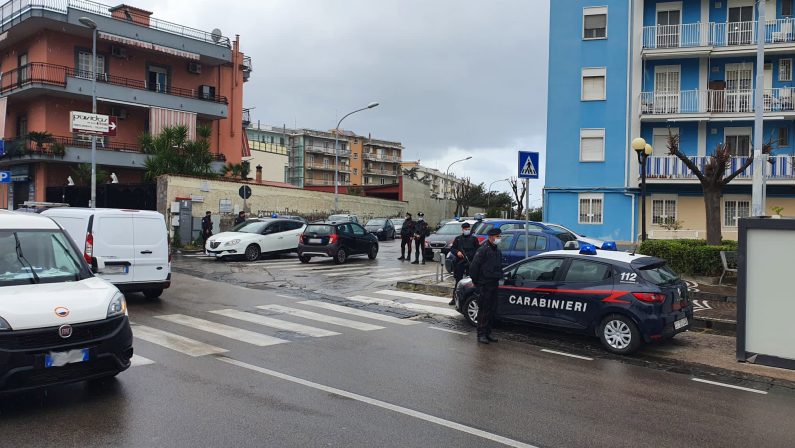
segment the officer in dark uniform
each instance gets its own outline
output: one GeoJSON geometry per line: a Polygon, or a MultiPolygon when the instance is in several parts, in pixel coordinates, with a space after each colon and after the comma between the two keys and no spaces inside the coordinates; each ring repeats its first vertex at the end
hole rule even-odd
{"type": "Polygon", "coordinates": [[[425,265],[425,253],[424,248],[425,238],[430,234],[428,225],[424,218],[424,213],[420,212],[418,214],[418,220],[414,226],[415,261],[411,264],[420,264],[420,254],[422,254],[422,260],[421,264],[425,265]]]}
{"type": "Polygon", "coordinates": [[[498,247],[501,231],[497,229],[490,229],[488,233],[488,241],[479,247],[470,266],[470,276],[479,290],[477,325],[478,342],[485,344],[492,342],[497,342],[497,339],[491,336],[492,325],[497,305],[499,282],[503,276],[501,251],[498,247]]]}
{"type": "Polygon", "coordinates": [[[244,211],[240,211],[234,221],[234,225],[238,225],[246,221],[245,213],[244,211]]]}
{"type": "Polygon", "coordinates": [[[406,213],[406,218],[403,224],[400,232],[401,240],[401,256],[397,259],[402,261],[408,259],[410,262],[411,254],[411,246],[412,238],[414,231],[414,222],[410,213],[406,213]],[[405,252],[406,247],[408,247],[408,253],[405,252]],[[405,258],[407,254],[408,258],[405,258]]]}
{"type": "Polygon", "coordinates": [[[204,239],[205,243],[213,234],[213,224],[211,219],[212,213],[211,211],[207,211],[204,218],[202,218],[201,224],[203,241],[204,239]]]}
{"type": "MultiPolygon", "coordinates": [[[[476,253],[479,246],[479,242],[477,238],[471,234],[470,224],[465,222],[461,226],[463,233],[455,238],[451,246],[450,251],[453,256],[453,273],[456,285],[461,281],[466,273],[468,268],[476,253]]],[[[455,305],[455,298],[448,304],[455,305]]]]}

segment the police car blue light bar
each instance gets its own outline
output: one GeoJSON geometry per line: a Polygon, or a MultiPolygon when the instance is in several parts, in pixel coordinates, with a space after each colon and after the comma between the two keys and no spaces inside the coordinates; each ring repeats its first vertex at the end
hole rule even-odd
{"type": "Polygon", "coordinates": [[[580,251],[579,253],[583,255],[595,255],[597,254],[597,250],[595,246],[590,244],[584,244],[580,247],[580,251]]]}
{"type": "Polygon", "coordinates": [[[277,213],[273,213],[271,216],[271,218],[278,218],[278,214],[277,213]]]}
{"type": "Polygon", "coordinates": [[[617,245],[615,242],[607,241],[609,242],[604,242],[601,248],[602,250],[617,251],[617,245]]]}

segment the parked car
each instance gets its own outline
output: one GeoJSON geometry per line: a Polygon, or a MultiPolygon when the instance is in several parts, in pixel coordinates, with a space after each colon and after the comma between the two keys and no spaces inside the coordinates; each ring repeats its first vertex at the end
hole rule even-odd
{"type": "MultiPolygon", "coordinates": [[[[481,243],[486,240],[488,231],[495,228],[505,231],[525,228],[525,221],[519,220],[488,219],[479,222],[479,224],[473,227],[473,233],[481,243]]],[[[577,236],[570,232],[559,229],[553,228],[542,223],[529,221],[529,230],[541,231],[555,236],[561,240],[564,244],[569,241],[577,241],[577,236]]]]}
{"type": "Polygon", "coordinates": [[[547,223],[541,223],[546,226],[553,229],[573,235],[579,243],[590,244],[598,248],[602,248],[605,242],[605,241],[593,238],[590,238],[585,235],[579,234],[568,228],[559,224],[547,223]]]}
{"type": "Polygon", "coordinates": [[[331,257],[338,264],[345,263],[350,256],[365,255],[371,260],[376,258],[379,251],[378,238],[365,230],[365,228],[355,223],[314,223],[307,226],[299,238],[298,251],[299,258],[302,263],[309,263],[312,257],[331,257]]]}
{"type": "Polygon", "coordinates": [[[526,235],[525,230],[510,230],[502,233],[500,243],[498,246],[501,250],[503,256],[502,265],[507,266],[525,259],[525,247],[527,246],[528,258],[545,252],[563,250],[564,243],[557,236],[547,233],[535,230],[528,230],[526,235]]]}
{"type": "MultiPolygon", "coordinates": [[[[606,350],[619,354],[632,354],[644,343],[663,340],[687,330],[693,318],[693,307],[688,297],[687,285],[661,259],[637,254],[596,249],[593,245],[584,245],[579,251],[569,250],[548,252],[519,262],[504,268],[495,315],[496,319],[549,327],[598,336],[606,350]]],[[[478,290],[467,277],[459,283],[454,294],[456,309],[462,313],[470,324],[476,325],[478,306],[478,290]]]]}
{"type": "Polygon", "coordinates": [[[280,218],[275,219],[269,218],[258,219],[248,220],[234,227],[229,231],[220,233],[212,236],[206,241],[205,246],[206,253],[219,259],[235,257],[242,257],[248,261],[256,261],[264,254],[283,253],[292,252],[297,250],[299,236],[306,226],[302,221],[280,218]]]}
{"type": "Polygon", "coordinates": [[[364,226],[367,231],[376,235],[379,241],[390,239],[394,240],[396,237],[396,230],[390,219],[382,218],[375,218],[368,221],[364,226]]]}
{"type": "Polygon", "coordinates": [[[84,259],[94,267],[98,256],[105,259],[105,269],[99,276],[110,282],[123,292],[141,292],[149,299],[158,298],[171,283],[171,264],[170,243],[164,216],[156,211],[108,209],[96,209],[63,207],[48,209],[41,214],[51,218],[64,228],[77,245],[83,248],[84,259]]]}
{"type": "Polygon", "coordinates": [[[392,223],[395,229],[397,235],[400,235],[401,229],[402,231],[402,226],[405,221],[405,218],[391,218],[390,220],[392,223]]]}
{"type": "Polygon", "coordinates": [[[358,216],[350,214],[334,214],[336,215],[331,215],[325,220],[328,222],[351,222],[359,224],[358,216]]]}
{"type": "Polygon", "coordinates": [[[425,239],[424,256],[426,260],[430,260],[434,259],[434,250],[440,251],[442,256],[446,256],[452,243],[456,236],[461,235],[462,231],[461,225],[465,222],[469,222],[472,226],[477,222],[473,220],[465,221],[456,221],[454,220],[444,225],[425,239]]]}
{"type": "Polygon", "coordinates": [[[307,223],[308,225],[308,220],[305,218],[300,216],[294,215],[277,215],[277,218],[287,219],[299,221],[306,225],[307,223]]]}
{"type": "MultiPolygon", "coordinates": [[[[112,284],[95,276],[72,238],[52,219],[35,214],[0,211],[0,393],[4,393],[114,376],[128,368],[133,354],[133,339],[124,295],[112,284]]],[[[104,259],[96,257],[96,269],[101,272],[104,267],[104,259]]]]}

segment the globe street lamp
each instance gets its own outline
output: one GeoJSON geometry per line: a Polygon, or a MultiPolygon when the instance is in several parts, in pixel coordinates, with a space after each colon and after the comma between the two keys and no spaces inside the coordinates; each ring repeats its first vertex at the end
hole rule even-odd
{"type": "MultiPolygon", "coordinates": [[[[97,73],[97,53],[96,49],[97,45],[97,23],[87,17],[80,17],[79,22],[88,28],[92,30],[92,113],[96,115],[97,109],[96,85],[97,73]]],[[[92,134],[91,139],[91,194],[90,207],[95,209],[96,205],[96,135],[92,134]]]]}
{"type": "Polygon", "coordinates": [[[366,107],[355,110],[347,114],[340,119],[335,129],[335,142],[334,146],[335,150],[335,170],[334,193],[334,209],[333,213],[337,213],[339,209],[338,204],[339,169],[339,157],[338,140],[339,128],[343,120],[349,116],[359,112],[379,106],[380,102],[371,102],[366,107]]]}
{"type": "MultiPolygon", "coordinates": [[[[449,183],[449,173],[450,169],[454,164],[472,159],[472,156],[468,156],[468,157],[454,161],[447,168],[446,173],[445,182],[449,183]]],[[[446,192],[444,192],[444,214],[442,219],[447,219],[447,204],[448,200],[446,192]]]]}
{"type": "Polygon", "coordinates": [[[638,160],[640,165],[641,173],[641,241],[646,241],[647,237],[646,224],[646,171],[647,159],[653,152],[653,148],[642,138],[636,138],[631,143],[631,147],[637,154],[638,160]]]}

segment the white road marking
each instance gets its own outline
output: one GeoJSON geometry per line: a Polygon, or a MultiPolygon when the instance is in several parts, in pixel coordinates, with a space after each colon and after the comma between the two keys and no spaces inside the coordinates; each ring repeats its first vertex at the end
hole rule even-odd
{"type": "Polygon", "coordinates": [[[340,269],[342,268],[338,265],[331,264],[333,265],[303,265],[295,267],[291,266],[280,270],[287,271],[323,271],[340,269]]]}
{"type": "Polygon", "coordinates": [[[195,357],[227,352],[227,350],[211,345],[178,335],[150,327],[135,324],[132,327],[134,337],[190,356],[195,357]]]}
{"type": "Polygon", "coordinates": [[[336,317],[308,311],[277,305],[263,305],[256,308],[292,315],[306,319],[318,321],[326,323],[355,329],[363,331],[368,331],[384,329],[385,327],[370,324],[336,317]]]}
{"type": "Polygon", "coordinates": [[[459,317],[462,315],[453,309],[417,304],[412,302],[408,303],[398,302],[393,300],[376,298],[365,296],[353,296],[346,299],[363,303],[407,309],[413,311],[431,314],[441,315],[451,317],[459,317]]]}
{"type": "Polygon", "coordinates": [[[339,335],[340,333],[304,325],[255,314],[240,311],[232,309],[224,309],[220,310],[210,311],[211,313],[256,324],[278,329],[288,331],[313,337],[322,337],[339,335]]]}
{"type": "Polygon", "coordinates": [[[469,335],[470,333],[453,330],[439,327],[431,326],[427,328],[431,329],[460,335],[469,335]]]}
{"type": "Polygon", "coordinates": [[[276,264],[285,265],[296,265],[301,264],[300,260],[294,259],[285,259],[283,260],[271,260],[263,261],[248,263],[243,263],[244,266],[260,266],[269,267],[268,265],[276,264]]]}
{"type": "Polygon", "coordinates": [[[327,393],[343,397],[408,416],[431,423],[515,448],[538,448],[535,446],[495,434],[418,411],[365,396],[299,378],[222,356],[217,359],[223,362],[266,375],[304,386],[327,393]]]}
{"type": "Polygon", "coordinates": [[[729,384],[712,381],[699,378],[690,378],[694,381],[707,384],[725,387],[740,390],[760,394],[765,395],[769,392],[760,390],[738,386],[729,384]]]}
{"type": "Polygon", "coordinates": [[[568,353],[553,350],[543,349],[539,350],[546,353],[548,353],[563,356],[589,361],[593,361],[593,358],[568,353]]]}
{"type": "Polygon", "coordinates": [[[315,301],[303,301],[298,303],[315,307],[333,311],[381,321],[388,322],[400,325],[413,325],[419,323],[414,321],[394,317],[381,314],[348,307],[325,302],[315,301]]]}
{"type": "Polygon", "coordinates": [[[398,271],[403,270],[399,268],[381,269],[376,269],[370,268],[364,269],[356,268],[352,269],[337,270],[332,273],[322,274],[325,276],[330,277],[334,277],[349,276],[353,274],[367,274],[367,278],[375,277],[383,277],[375,275],[378,274],[393,275],[398,271]]]}
{"type": "Polygon", "coordinates": [[[204,258],[213,259],[216,257],[203,254],[182,254],[183,257],[196,258],[204,258]]]}
{"type": "Polygon", "coordinates": [[[394,282],[406,280],[410,280],[422,278],[432,276],[437,274],[434,273],[430,273],[428,274],[420,275],[398,276],[400,277],[382,278],[376,280],[379,282],[394,282]]]}
{"type": "Polygon", "coordinates": [[[416,293],[404,291],[392,290],[382,290],[374,292],[377,294],[417,300],[425,301],[444,304],[449,304],[450,299],[437,296],[416,293]]]}
{"type": "Polygon", "coordinates": [[[290,299],[297,299],[297,297],[290,296],[286,295],[278,294],[275,296],[290,299]]]}
{"type": "Polygon", "coordinates": [[[155,362],[154,361],[144,357],[138,355],[134,355],[131,359],[131,366],[129,367],[134,367],[154,364],[155,362]]]}
{"type": "Polygon", "coordinates": [[[226,325],[184,315],[178,314],[157,316],[156,318],[164,320],[229,338],[261,347],[286,343],[289,341],[258,333],[226,325]]]}

